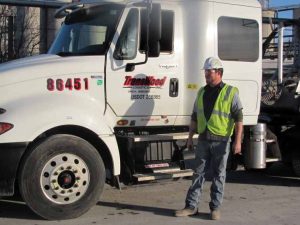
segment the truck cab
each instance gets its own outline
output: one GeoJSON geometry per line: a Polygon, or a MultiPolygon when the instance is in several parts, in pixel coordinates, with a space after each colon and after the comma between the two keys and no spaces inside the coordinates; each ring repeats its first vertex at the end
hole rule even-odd
{"type": "Polygon", "coordinates": [[[224,82],[238,87],[243,107],[245,126],[257,124],[260,107],[261,81],[261,7],[257,0],[240,1],[236,0],[205,0],[189,1],[177,0],[151,1],[119,1],[83,1],[64,6],[56,12],[56,17],[65,19],[61,29],[47,54],[14,61],[0,65],[0,96],[6,96],[0,100],[0,127],[1,171],[9,169],[5,175],[1,174],[0,185],[1,195],[8,196],[14,194],[14,187],[17,177],[20,191],[25,201],[34,212],[47,219],[62,219],[73,218],[81,215],[97,202],[105,182],[118,186],[120,182],[129,183],[167,177],[172,178],[192,175],[192,170],[181,163],[189,156],[183,152],[194,101],[200,87],[205,85],[204,71],[202,67],[206,58],[212,56],[220,58],[224,67],[224,82]]]}

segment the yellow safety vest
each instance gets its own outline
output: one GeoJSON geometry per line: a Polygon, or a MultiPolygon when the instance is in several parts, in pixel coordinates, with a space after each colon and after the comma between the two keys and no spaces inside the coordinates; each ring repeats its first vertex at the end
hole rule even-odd
{"type": "Polygon", "coordinates": [[[208,121],[206,119],[204,114],[203,103],[203,96],[205,91],[203,87],[199,90],[198,95],[198,102],[197,107],[198,105],[197,118],[197,124],[198,133],[201,134],[205,131],[206,127],[213,134],[221,136],[229,137],[233,134],[234,126],[234,121],[231,116],[231,107],[234,95],[238,92],[238,88],[225,84],[216,100],[212,113],[208,121]]]}

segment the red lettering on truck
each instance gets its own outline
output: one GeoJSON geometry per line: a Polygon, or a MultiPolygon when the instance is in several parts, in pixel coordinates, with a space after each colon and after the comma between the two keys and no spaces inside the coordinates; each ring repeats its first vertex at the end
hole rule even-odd
{"type": "Polygon", "coordinates": [[[160,79],[161,78],[156,78],[153,76],[147,76],[144,78],[134,78],[131,76],[125,76],[125,81],[123,85],[127,87],[138,86],[143,86],[156,87],[160,87],[164,85],[167,78],[166,76],[160,79]]]}
{"type": "Polygon", "coordinates": [[[59,91],[63,91],[67,90],[71,91],[73,90],[77,91],[82,90],[88,90],[89,88],[89,82],[88,78],[68,78],[64,80],[65,79],[54,79],[50,78],[48,79],[47,80],[47,90],[51,91],[55,91],[55,90],[59,91]]]}

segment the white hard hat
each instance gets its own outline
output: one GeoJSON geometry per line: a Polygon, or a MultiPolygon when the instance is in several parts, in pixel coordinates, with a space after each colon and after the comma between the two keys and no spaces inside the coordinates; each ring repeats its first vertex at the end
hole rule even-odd
{"type": "Polygon", "coordinates": [[[212,57],[208,57],[210,58],[207,58],[204,64],[203,70],[204,69],[219,69],[223,68],[221,61],[219,59],[212,57]]]}

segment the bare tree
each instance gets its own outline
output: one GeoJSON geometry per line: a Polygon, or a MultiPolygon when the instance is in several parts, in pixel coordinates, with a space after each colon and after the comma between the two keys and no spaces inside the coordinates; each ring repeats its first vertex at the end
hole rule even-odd
{"type": "Polygon", "coordinates": [[[40,53],[39,52],[40,36],[39,21],[39,12],[40,12],[38,8],[24,7],[12,7],[1,5],[0,8],[0,58],[1,56],[0,62],[6,61],[12,59],[24,57],[40,53]]]}
{"type": "Polygon", "coordinates": [[[7,61],[8,59],[12,54],[8,50],[12,51],[11,45],[12,47],[12,41],[11,39],[13,31],[12,28],[13,14],[11,8],[8,6],[0,6],[0,62],[7,61]]]}
{"type": "Polygon", "coordinates": [[[39,21],[39,9],[37,8],[23,7],[17,7],[16,19],[15,28],[15,54],[16,58],[19,58],[28,56],[33,55],[39,53],[40,36],[39,21]]]}

